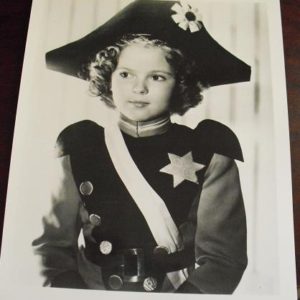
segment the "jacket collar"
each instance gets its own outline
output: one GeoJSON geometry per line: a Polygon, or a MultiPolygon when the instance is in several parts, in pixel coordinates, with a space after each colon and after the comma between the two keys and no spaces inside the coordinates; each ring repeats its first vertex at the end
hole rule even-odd
{"type": "Polygon", "coordinates": [[[163,134],[164,133],[170,128],[171,123],[169,114],[161,116],[160,117],[149,121],[133,121],[129,119],[123,115],[120,115],[119,122],[118,122],[120,130],[123,132],[129,135],[137,138],[142,137],[146,137],[163,134]]]}

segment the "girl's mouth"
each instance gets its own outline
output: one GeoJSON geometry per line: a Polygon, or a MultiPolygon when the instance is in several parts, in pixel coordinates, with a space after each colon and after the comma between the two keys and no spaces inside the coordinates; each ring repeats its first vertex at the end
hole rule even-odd
{"type": "Polygon", "coordinates": [[[140,101],[130,100],[129,103],[135,107],[140,108],[142,108],[148,105],[149,105],[149,103],[144,101],[140,101]]]}

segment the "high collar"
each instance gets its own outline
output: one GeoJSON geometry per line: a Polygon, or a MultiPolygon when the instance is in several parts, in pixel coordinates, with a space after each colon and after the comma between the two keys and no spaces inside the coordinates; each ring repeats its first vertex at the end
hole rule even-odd
{"type": "Polygon", "coordinates": [[[125,133],[129,135],[137,138],[142,137],[146,137],[163,134],[164,133],[169,129],[171,124],[170,117],[169,115],[164,115],[158,118],[148,121],[133,121],[129,119],[123,115],[120,115],[119,121],[118,123],[121,130],[125,133]]]}

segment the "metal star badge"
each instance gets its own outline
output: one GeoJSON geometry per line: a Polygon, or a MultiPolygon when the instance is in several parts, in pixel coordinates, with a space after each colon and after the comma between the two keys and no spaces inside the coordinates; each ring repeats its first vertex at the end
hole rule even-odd
{"type": "Polygon", "coordinates": [[[196,172],[204,168],[206,166],[205,165],[198,163],[197,163],[193,161],[192,152],[189,152],[183,156],[182,157],[175,154],[168,153],[169,161],[170,159],[170,164],[167,165],[161,169],[160,168],[160,172],[166,173],[172,175],[173,177],[173,185],[174,189],[176,187],[185,180],[199,184],[198,179],[196,175],[196,172]]]}

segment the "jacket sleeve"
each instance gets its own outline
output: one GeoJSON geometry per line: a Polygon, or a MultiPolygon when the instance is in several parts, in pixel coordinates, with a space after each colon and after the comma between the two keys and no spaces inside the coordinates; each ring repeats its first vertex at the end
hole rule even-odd
{"type": "Polygon", "coordinates": [[[81,202],[79,194],[74,181],[71,168],[69,155],[65,155],[54,159],[53,172],[50,183],[52,188],[51,195],[51,203],[49,213],[43,217],[43,234],[33,242],[34,253],[40,258],[41,268],[41,273],[45,280],[44,285],[53,287],[80,288],[85,288],[85,285],[78,272],[77,262],[78,246],[78,238],[81,226],[80,212],[81,202]]]}
{"type": "Polygon", "coordinates": [[[186,282],[178,288],[178,292],[196,292],[212,294],[232,294],[239,282],[247,265],[247,248],[246,219],[238,171],[235,161],[231,158],[218,154],[214,154],[205,174],[202,192],[200,198],[196,218],[197,222],[195,240],[195,246],[196,268],[191,273],[186,282]]]}

